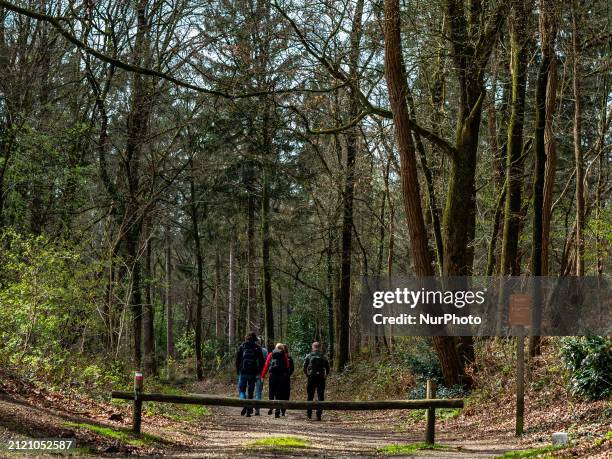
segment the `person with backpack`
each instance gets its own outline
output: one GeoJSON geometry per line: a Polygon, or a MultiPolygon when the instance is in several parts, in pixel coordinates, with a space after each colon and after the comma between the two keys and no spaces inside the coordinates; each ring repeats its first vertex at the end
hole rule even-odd
{"type": "MultiPolygon", "coordinates": [[[[291,386],[291,377],[295,370],[294,361],[289,352],[288,346],[284,343],[283,347],[288,360],[289,367],[286,376],[285,380],[281,387],[284,389],[284,393],[282,395],[282,399],[286,400],[290,400],[291,386]]],[[[286,409],[281,409],[281,416],[286,416],[286,409]]]]}
{"type": "MultiPolygon", "coordinates": [[[[245,337],[245,341],[240,346],[236,354],[235,364],[237,373],[239,374],[239,399],[253,399],[257,377],[263,367],[265,362],[261,346],[257,345],[257,337],[256,333],[252,332],[245,337]]],[[[240,415],[250,417],[253,411],[252,408],[244,407],[240,415]]]]}
{"type": "MultiPolygon", "coordinates": [[[[261,374],[258,373],[256,382],[255,397],[256,400],[262,400],[263,385],[264,381],[261,377],[261,374]]],[[[258,335],[257,342],[261,347],[264,360],[267,360],[268,354],[268,350],[263,344],[263,338],[258,335]]],[[[260,409],[255,407],[255,416],[260,416],[260,409]]]]}
{"type": "MultiPolygon", "coordinates": [[[[269,383],[269,400],[283,400],[284,395],[286,392],[285,386],[289,369],[289,360],[282,343],[277,343],[274,350],[268,356],[261,374],[262,382],[268,370],[270,374],[269,383]]],[[[275,418],[280,418],[280,409],[275,409],[275,418]]],[[[273,410],[269,409],[268,415],[271,415],[273,410]]]]}
{"type": "MultiPolygon", "coordinates": [[[[327,358],[321,350],[321,346],[319,342],[313,342],[311,349],[311,353],[307,355],[304,361],[303,370],[307,378],[307,400],[312,402],[316,391],[319,401],[324,401],[325,385],[327,376],[330,371],[330,366],[327,358]]],[[[317,420],[321,422],[322,413],[322,409],[317,409],[317,420]]],[[[312,419],[312,409],[307,409],[307,418],[312,419]]]]}

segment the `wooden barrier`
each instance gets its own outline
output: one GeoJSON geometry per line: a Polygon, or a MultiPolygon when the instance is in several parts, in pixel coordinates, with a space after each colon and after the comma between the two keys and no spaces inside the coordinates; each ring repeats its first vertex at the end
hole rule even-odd
{"type": "Polygon", "coordinates": [[[134,392],[122,391],[113,391],[110,396],[115,399],[132,400],[134,409],[133,416],[133,429],[134,433],[140,433],[142,409],[142,403],[150,401],[154,402],[216,406],[260,408],[274,408],[296,410],[312,409],[354,411],[389,410],[423,409],[427,412],[426,423],[425,442],[433,444],[435,440],[435,410],[442,408],[463,408],[464,404],[463,399],[435,399],[435,383],[428,381],[427,388],[427,399],[415,400],[344,401],[258,400],[211,396],[207,395],[172,395],[157,393],[145,393],[141,392],[143,386],[135,387],[134,392]]]}

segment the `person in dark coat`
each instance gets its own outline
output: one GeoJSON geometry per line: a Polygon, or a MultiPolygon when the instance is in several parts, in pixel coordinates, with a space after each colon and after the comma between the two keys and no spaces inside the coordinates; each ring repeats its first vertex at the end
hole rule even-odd
{"type": "MultiPolygon", "coordinates": [[[[261,375],[262,382],[269,370],[270,376],[268,384],[269,388],[269,400],[283,400],[286,392],[285,386],[289,369],[289,360],[282,343],[278,343],[272,353],[269,353],[262,372],[261,375]]],[[[275,416],[276,418],[280,417],[280,409],[275,409],[275,416]]],[[[269,409],[268,414],[272,414],[273,409],[269,409]]]]}
{"type": "MultiPolygon", "coordinates": [[[[307,397],[308,401],[312,401],[316,391],[319,401],[324,401],[326,378],[330,371],[330,367],[328,359],[323,353],[319,342],[313,342],[311,349],[311,353],[307,355],[304,361],[303,368],[304,373],[307,377],[307,397]]],[[[322,410],[317,409],[317,420],[321,422],[322,410]]],[[[307,412],[307,418],[312,419],[312,411],[310,408],[307,412]]]]}
{"type": "MultiPolygon", "coordinates": [[[[255,400],[262,400],[263,385],[263,381],[260,374],[258,373],[256,382],[255,395],[255,400]]],[[[264,359],[265,361],[268,356],[268,352],[267,348],[263,344],[263,338],[260,336],[258,336],[257,343],[261,346],[264,359]]],[[[258,416],[260,415],[260,409],[255,407],[255,415],[258,416]]]]}
{"type": "MultiPolygon", "coordinates": [[[[240,346],[236,354],[235,362],[236,370],[239,376],[238,381],[240,399],[253,399],[257,377],[264,365],[264,359],[262,349],[257,343],[257,336],[253,331],[245,337],[245,341],[240,346]]],[[[252,413],[252,408],[244,407],[241,414],[250,417],[252,413]]]]}

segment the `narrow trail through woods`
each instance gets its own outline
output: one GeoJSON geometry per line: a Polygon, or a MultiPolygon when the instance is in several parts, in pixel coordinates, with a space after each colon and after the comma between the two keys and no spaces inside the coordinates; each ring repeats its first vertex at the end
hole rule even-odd
{"type": "MultiPolygon", "coordinates": [[[[405,421],[406,414],[398,411],[382,412],[355,412],[351,413],[334,411],[324,413],[322,422],[307,419],[305,412],[288,411],[286,417],[277,418],[267,414],[267,410],[261,410],[261,416],[242,417],[238,408],[214,407],[201,433],[203,448],[184,454],[175,450],[171,454],[186,457],[253,457],[254,452],[256,457],[349,457],[353,458],[366,457],[381,457],[380,448],[392,444],[409,444],[423,441],[423,424],[407,427],[405,421]],[[282,449],[255,446],[255,441],[270,437],[295,437],[309,442],[308,448],[282,449]]],[[[451,447],[447,450],[428,450],[416,451],[414,456],[442,458],[479,457],[493,457],[518,447],[502,441],[498,438],[476,438],[466,439],[454,432],[439,432],[437,443],[451,447]]]]}
{"type": "MultiPolygon", "coordinates": [[[[420,425],[406,431],[399,425],[401,421],[388,414],[375,413],[370,415],[362,413],[352,414],[334,412],[326,413],[322,422],[308,420],[303,412],[288,412],[286,417],[277,419],[267,415],[267,410],[262,411],[262,415],[249,418],[240,416],[239,410],[234,408],[216,407],[213,411],[212,422],[202,434],[207,448],[184,456],[197,456],[203,453],[211,457],[252,457],[255,448],[258,457],[362,457],[382,456],[377,450],[386,445],[422,442],[423,433],[420,425]],[[271,436],[286,437],[295,437],[306,440],[311,445],[307,448],[277,450],[254,447],[254,442],[271,436]]],[[[453,436],[451,432],[443,432],[436,441],[441,444],[451,446],[452,450],[426,450],[415,453],[420,457],[491,457],[514,448],[510,445],[501,444],[499,439],[476,439],[470,442],[453,436]]]]}

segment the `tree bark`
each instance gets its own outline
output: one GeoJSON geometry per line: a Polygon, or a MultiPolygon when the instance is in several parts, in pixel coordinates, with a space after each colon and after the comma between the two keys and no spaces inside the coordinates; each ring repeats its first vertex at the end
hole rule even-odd
{"type": "MultiPolygon", "coordinates": [[[[126,245],[128,265],[131,269],[131,287],[130,302],[133,319],[133,339],[135,368],[141,369],[142,359],[142,317],[143,313],[141,283],[141,263],[139,253],[143,221],[145,209],[139,208],[138,197],[140,190],[140,172],[139,167],[142,160],[143,147],[146,139],[151,108],[151,96],[147,82],[144,76],[139,74],[134,74],[132,99],[127,121],[126,155],[124,165],[128,188],[127,204],[125,208],[125,224],[124,237],[126,245]]],[[[137,22],[133,59],[137,64],[148,63],[149,58],[148,24],[146,16],[147,0],[140,0],[136,6],[137,22]]]]}
{"type": "Polygon", "coordinates": [[[256,304],[257,287],[256,286],[256,260],[255,237],[255,192],[253,188],[254,173],[252,169],[252,165],[248,165],[250,169],[247,186],[248,195],[247,202],[247,298],[245,324],[246,330],[251,330],[255,322],[254,317],[257,317],[256,304]]]}
{"type": "Polygon", "coordinates": [[[176,358],[175,352],[174,333],[174,321],[172,299],[172,273],[170,229],[166,228],[165,241],[165,301],[166,323],[166,355],[168,360],[176,358]]]}
{"type": "Polygon", "coordinates": [[[196,303],[195,321],[194,325],[195,329],[195,345],[196,367],[196,373],[197,379],[201,381],[203,377],[202,333],[202,314],[204,289],[203,270],[203,256],[200,237],[198,204],[195,183],[195,172],[192,160],[191,163],[190,186],[190,210],[195,249],[195,255],[197,270],[197,280],[196,303]]]}
{"type": "MultiPolygon", "coordinates": [[[[415,271],[417,276],[434,276],[428,244],[425,222],[422,212],[420,192],[417,174],[417,163],[410,125],[409,111],[406,102],[407,89],[406,76],[401,46],[399,0],[385,0],[384,6],[385,10],[384,32],[385,42],[385,74],[389,91],[389,97],[394,123],[395,136],[400,155],[400,171],[402,194],[410,238],[415,271]]],[[[464,372],[463,364],[456,345],[456,340],[445,337],[434,337],[434,344],[442,369],[445,381],[448,386],[461,383],[461,376],[464,372]]]]}
{"type": "MultiPolygon", "coordinates": [[[[434,185],[433,176],[427,160],[426,152],[420,134],[413,132],[414,141],[418,155],[426,185],[428,207],[432,231],[434,236],[435,248],[435,252],[439,274],[442,275],[443,269],[443,243],[441,226],[439,212],[434,185]]],[[[406,85],[408,91],[407,98],[412,121],[416,122],[416,111],[414,105],[414,100],[412,94],[406,85]]]]}
{"type": "Polygon", "coordinates": [[[526,33],[527,15],[531,12],[524,6],[524,0],[515,0],[512,5],[512,18],[510,26],[512,90],[511,115],[508,127],[508,132],[506,166],[506,195],[502,244],[501,265],[502,275],[519,275],[517,259],[520,226],[522,178],[523,170],[523,131],[525,106],[526,74],[528,61],[527,48],[528,33],[526,33]]]}
{"type": "Polygon", "coordinates": [[[264,165],[263,178],[262,215],[262,266],[263,270],[264,296],[265,329],[266,333],[265,339],[270,349],[275,341],[274,319],[273,306],[271,274],[270,249],[270,195],[269,172],[264,165]]]}
{"type": "MultiPolygon", "coordinates": [[[[541,51],[541,61],[538,73],[535,98],[535,126],[534,147],[535,151],[532,230],[531,275],[536,276],[544,276],[543,265],[543,248],[544,236],[543,231],[544,211],[544,197],[546,153],[545,131],[547,122],[546,105],[548,82],[551,64],[554,59],[554,40],[556,33],[554,22],[553,2],[549,0],[541,0],[539,5],[540,15],[539,20],[541,51]]],[[[532,358],[540,353],[540,339],[537,335],[541,325],[541,315],[542,305],[541,290],[537,279],[534,285],[534,302],[532,326],[536,336],[530,336],[529,343],[529,353],[532,358]]]]}
{"type": "Polygon", "coordinates": [[[556,145],[553,124],[553,118],[556,102],[557,87],[556,60],[553,54],[550,64],[546,98],[545,119],[545,129],[544,134],[545,138],[546,158],[543,204],[542,231],[542,275],[546,277],[549,273],[549,259],[550,237],[552,210],[552,202],[555,183],[556,167],[556,145]]]}
{"type": "Polygon", "coordinates": [[[335,286],[333,272],[333,254],[335,245],[333,236],[334,232],[331,224],[328,230],[328,241],[326,253],[326,258],[327,292],[328,290],[327,299],[328,321],[328,337],[329,341],[328,350],[328,355],[332,357],[335,355],[335,327],[334,300],[335,286]]]}
{"type": "Polygon", "coordinates": [[[573,1],[572,6],[572,53],[573,75],[574,115],[574,125],[573,129],[576,179],[575,201],[576,199],[576,235],[575,239],[576,247],[576,276],[584,276],[585,271],[584,264],[584,245],[585,209],[584,186],[584,174],[583,155],[581,143],[582,131],[582,119],[581,80],[580,55],[581,49],[580,42],[577,5],[573,1]]]}
{"type": "MultiPolygon", "coordinates": [[[[358,149],[358,128],[354,126],[345,133],[346,143],[346,157],[344,186],[342,204],[343,210],[342,233],[341,276],[339,302],[337,319],[338,327],[337,345],[334,366],[337,371],[342,371],[345,365],[350,361],[350,309],[351,287],[352,251],[353,223],[353,208],[355,177],[355,165],[358,149]]],[[[356,80],[358,75],[358,65],[360,50],[360,44],[362,32],[362,19],[364,0],[357,0],[350,38],[351,46],[350,53],[349,72],[352,80],[356,80]]],[[[349,94],[349,116],[352,120],[358,115],[360,108],[360,102],[357,95],[352,90],[349,94]]]]}
{"type": "Polygon", "coordinates": [[[229,248],[229,275],[228,298],[228,344],[230,351],[236,342],[235,331],[236,320],[235,315],[235,290],[234,267],[234,254],[233,241],[230,239],[229,248]]]}
{"type": "Polygon", "coordinates": [[[221,283],[221,260],[220,256],[219,247],[215,247],[215,283],[214,304],[215,312],[214,310],[215,330],[215,339],[219,340],[223,333],[221,326],[221,291],[222,290],[221,283]]]}
{"type": "Polygon", "coordinates": [[[154,326],[154,312],[152,292],[152,283],[153,279],[152,264],[152,247],[151,236],[149,236],[146,245],[146,250],[145,269],[146,273],[145,286],[145,302],[143,322],[144,342],[143,350],[144,354],[144,370],[147,375],[155,375],[157,371],[156,364],[154,326]]]}

